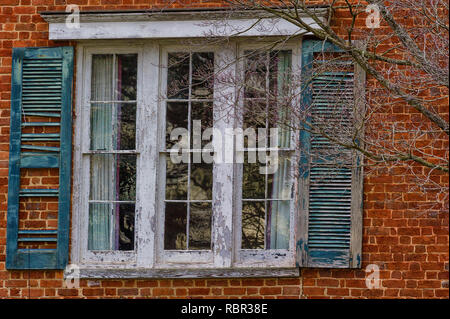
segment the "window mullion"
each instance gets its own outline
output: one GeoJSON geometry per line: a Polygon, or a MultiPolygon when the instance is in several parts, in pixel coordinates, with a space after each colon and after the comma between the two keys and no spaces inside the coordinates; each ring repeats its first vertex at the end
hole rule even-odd
{"type": "MultiPolygon", "coordinates": [[[[224,161],[220,161],[214,164],[213,169],[213,216],[212,239],[214,259],[214,266],[218,268],[227,267],[231,267],[234,248],[233,245],[233,238],[234,186],[234,172],[235,164],[224,161]]],[[[214,106],[213,108],[214,126],[224,138],[226,129],[234,128],[235,117],[234,110],[236,109],[228,104],[235,102],[236,89],[234,85],[218,81],[214,83],[214,106]]],[[[219,80],[222,76],[222,72],[225,77],[236,76],[237,62],[237,45],[233,43],[229,43],[220,47],[215,53],[215,78],[219,80]]],[[[227,149],[224,148],[218,152],[222,155],[222,160],[228,156],[227,152],[234,154],[234,143],[227,149]]]]}

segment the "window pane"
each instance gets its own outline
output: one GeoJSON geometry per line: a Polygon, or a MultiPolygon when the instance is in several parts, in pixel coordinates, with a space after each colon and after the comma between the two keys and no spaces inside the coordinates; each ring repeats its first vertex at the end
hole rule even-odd
{"type": "Polygon", "coordinates": [[[290,225],[290,205],[291,201],[288,200],[284,201],[267,201],[267,223],[268,227],[267,234],[266,249],[289,249],[290,225]]]}
{"type": "Polygon", "coordinates": [[[211,222],[212,210],[211,203],[191,203],[190,209],[189,232],[189,250],[207,250],[211,249],[211,222]]]}
{"type": "Polygon", "coordinates": [[[118,250],[134,250],[135,224],[135,204],[117,204],[119,213],[117,217],[119,226],[118,228],[119,232],[116,232],[116,246],[118,250]]]}
{"type": "Polygon", "coordinates": [[[289,81],[291,68],[292,52],[291,50],[282,50],[280,51],[272,51],[270,54],[270,68],[269,72],[270,74],[269,78],[270,82],[270,91],[272,96],[284,96],[288,93],[289,87],[289,81]]]}
{"type": "Polygon", "coordinates": [[[190,53],[168,53],[168,67],[167,90],[167,94],[168,98],[173,99],[187,99],[189,94],[189,79],[190,57],[190,53]]]}
{"type": "Polygon", "coordinates": [[[244,51],[245,57],[245,83],[244,98],[261,98],[265,97],[266,93],[266,81],[267,69],[268,57],[266,52],[250,51],[244,51]]]}
{"type": "Polygon", "coordinates": [[[135,218],[135,204],[111,203],[90,203],[89,208],[89,223],[88,246],[88,250],[134,250],[135,218]]]}
{"type": "Polygon", "coordinates": [[[279,163],[275,173],[266,175],[267,181],[267,194],[266,198],[271,199],[290,199],[292,190],[292,175],[290,163],[290,158],[284,158],[282,154],[278,154],[278,159],[279,163]]]}
{"type": "Polygon", "coordinates": [[[114,59],[114,55],[110,54],[104,54],[100,55],[93,55],[92,60],[91,90],[91,101],[110,101],[114,100],[113,93],[114,78],[113,67],[114,59]]]}
{"type": "Polygon", "coordinates": [[[134,201],[136,194],[136,155],[101,154],[91,155],[90,162],[90,200],[107,200],[134,201]]]}
{"type": "Polygon", "coordinates": [[[253,163],[248,163],[247,156],[245,156],[245,163],[243,164],[242,197],[244,199],[265,199],[265,180],[266,176],[265,174],[261,174],[259,170],[262,166],[259,162],[253,163]]]}
{"type": "Polygon", "coordinates": [[[116,155],[119,167],[118,193],[120,201],[134,201],[136,197],[136,155],[116,155]]]}
{"type": "Polygon", "coordinates": [[[135,144],[136,128],[136,104],[132,103],[123,104],[115,103],[93,103],[91,106],[91,150],[134,150],[136,146],[135,144]]]}
{"type": "Polygon", "coordinates": [[[188,163],[173,163],[170,156],[166,156],[166,200],[187,200],[188,176],[188,163]]]}
{"type": "Polygon", "coordinates": [[[190,190],[190,200],[212,200],[212,192],[213,172],[213,168],[212,164],[198,163],[191,163],[190,190]]]}
{"type": "Polygon", "coordinates": [[[243,129],[250,128],[254,129],[256,134],[258,133],[257,128],[267,128],[267,117],[266,100],[256,99],[246,99],[244,102],[244,112],[243,125],[243,129]]]}
{"type": "Polygon", "coordinates": [[[254,201],[250,202],[243,201],[242,206],[242,249],[264,249],[265,229],[265,202],[258,202],[254,201]]]}
{"type": "Polygon", "coordinates": [[[172,132],[175,128],[182,128],[186,129],[186,135],[188,128],[188,111],[189,111],[187,102],[167,102],[166,119],[166,147],[168,150],[173,147],[176,143],[180,141],[181,138],[179,136],[179,140],[171,140],[170,136],[172,132]]]}
{"type": "Polygon", "coordinates": [[[111,150],[115,149],[114,144],[115,146],[116,142],[113,136],[113,125],[115,124],[113,120],[113,108],[114,108],[112,103],[104,104],[95,103],[91,105],[91,133],[90,137],[91,141],[91,150],[111,150]]]}
{"type": "Polygon", "coordinates": [[[213,128],[213,106],[212,102],[192,102],[191,107],[191,148],[196,149],[203,148],[204,146],[212,141],[212,138],[207,140],[201,140],[202,135],[207,128],[213,128]],[[200,140],[193,140],[197,138],[200,140]],[[195,122],[193,121],[201,121],[199,122],[195,122]]]}
{"type": "Polygon", "coordinates": [[[137,68],[137,54],[125,54],[121,55],[105,54],[94,54],[92,58],[91,96],[91,101],[123,101],[136,100],[137,68]]]}
{"type": "Polygon", "coordinates": [[[88,250],[109,250],[111,246],[111,242],[110,237],[111,234],[110,227],[112,212],[110,203],[91,203],[89,207],[88,246],[88,250]]]}
{"type": "Polygon", "coordinates": [[[121,150],[136,150],[136,104],[126,103],[128,104],[117,104],[118,109],[117,111],[118,129],[116,135],[117,145],[116,149],[121,150]]]}
{"type": "Polygon", "coordinates": [[[187,247],[186,224],[187,222],[187,203],[170,202],[166,202],[165,207],[165,216],[164,239],[164,250],[185,250],[187,247]]]}
{"type": "Polygon", "coordinates": [[[192,98],[201,99],[213,99],[214,75],[214,54],[211,52],[197,52],[192,54],[192,98]]]}
{"type": "Polygon", "coordinates": [[[137,54],[125,54],[123,55],[117,55],[117,84],[116,88],[117,92],[117,100],[127,101],[132,100],[136,100],[137,69],[137,54]]]}

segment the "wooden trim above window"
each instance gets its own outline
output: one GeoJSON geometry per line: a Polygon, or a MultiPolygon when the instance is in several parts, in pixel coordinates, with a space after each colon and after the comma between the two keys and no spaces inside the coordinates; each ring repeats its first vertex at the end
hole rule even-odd
{"type": "MultiPolygon", "coordinates": [[[[117,39],[131,39],[194,38],[202,38],[206,36],[236,37],[247,36],[284,36],[303,35],[307,34],[303,29],[283,19],[277,18],[263,11],[239,10],[198,10],[156,11],[142,10],[144,11],[114,11],[80,12],[80,24],[78,28],[65,22],[71,20],[71,13],[61,12],[41,12],[40,14],[49,24],[49,40],[56,40],[117,39]]],[[[311,8],[321,19],[326,24],[329,8],[325,7],[311,8]]],[[[303,13],[304,21],[314,27],[318,27],[314,21],[303,13]]]]}

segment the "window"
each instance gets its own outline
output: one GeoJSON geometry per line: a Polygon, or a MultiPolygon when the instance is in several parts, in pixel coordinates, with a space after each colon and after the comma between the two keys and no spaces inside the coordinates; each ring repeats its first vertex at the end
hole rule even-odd
{"type": "MultiPolygon", "coordinates": [[[[296,265],[310,265],[346,267],[357,264],[349,251],[353,244],[336,247],[327,232],[337,233],[332,226],[341,218],[329,209],[341,194],[327,194],[333,190],[333,180],[309,190],[306,152],[299,152],[299,142],[309,147],[309,134],[292,131],[291,98],[298,94],[292,75],[300,72],[300,62],[306,63],[311,56],[300,50],[300,43],[294,41],[277,48],[235,41],[223,46],[180,45],[172,42],[151,40],[122,46],[114,46],[109,43],[81,46],[78,59],[79,98],[77,110],[75,160],[73,247],[72,259],[86,271],[86,276],[188,277],[227,276],[298,276],[296,265]],[[318,237],[322,244],[307,252],[308,234],[318,237]]],[[[347,223],[359,219],[359,212],[338,211],[345,216],[345,236],[360,236],[347,223]]],[[[359,201],[359,191],[354,192],[352,185],[351,194],[359,201]]],[[[357,173],[350,172],[346,179],[357,173]]]]}
{"type": "Polygon", "coordinates": [[[277,104],[288,84],[287,75],[292,67],[297,67],[299,56],[295,45],[274,51],[234,43],[230,46],[199,48],[153,42],[135,47],[83,47],[83,108],[80,135],[81,144],[79,158],[81,176],[78,217],[81,263],[88,266],[98,264],[123,268],[173,269],[184,268],[212,269],[259,267],[294,268],[294,240],[295,208],[293,204],[293,187],[291,158],[294,154],[294,135],[286,128],[281,129],[281,138],[276,145],[270,145],[270,128],[277,127],[268,116],[261,122],[248,111],[239,113],[231,101],[238,101],[245,111],[252,104],[259,104],[261,113],[277,110],[277,116],[287,117],[277,104]],[[214,147],[218,135],[225,141],[226,134],[239,132],[244,130],[246,147],[238,146],[239,138],[231,137],[231,162],[226,160],[230,155],[228,142],[221,143],[222,149],[214,147]],[[258,145],[249,145],[248,130],[253,128],[261,134],[258,145]],[[242,90],[223,80],[224,74],[233,78],[243,77],[242,90]],[[273,164],[275,149],[280,157],[279,163],[273,164]],[[253,82],[262,85],[262,91],[255,87],[253,82]],[[257,162],[250,160],[257,153],[257,162]],[[237,91],[243,92],[243,96],[238,98],[237,91]],[[248,63],[252,59],[260,64],[248,63]],[[244,162],[238,160],[243,153],[244,162]]]}

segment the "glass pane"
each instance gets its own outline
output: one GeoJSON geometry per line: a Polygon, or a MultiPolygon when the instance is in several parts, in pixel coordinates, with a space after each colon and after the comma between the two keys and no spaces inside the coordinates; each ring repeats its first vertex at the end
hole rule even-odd
{"type": "Polygon", "coordinates": [[[118,186],[119,201],[134,201],[136,197],[136,155],[116,155],[117,160],[119,165],[119,178],[117,188],[118,186]]]}
{"type": "Polygon", "coordinates": [[[245,161],[243,165],[242,195],[243,199],[265,199],[265,179],[266,175],[260,173],[260,168],[263,164],[259,163],[256,156],[256,163],[248,163],[248,153],[245,153],[244,158],[245,161]]]}
{"type": "Polygon", "coordinates": [[[89,220],[88,250],[134,250],[135,218],[135,204],[111,203],[90,203],[89,220]]]}
{"type": "Polygon", "coordinates": [[[136,100],[137,69],[137,54],[122,54],[116,56],[117,60],[117,90],[117,100],[127,101],[130,100],[136,100]]]}
{"type": "Polygon", "coordinates": [[[90,157],[90,200],[125,200],[134,201],[136,192],[136,155],[97,154],[90,157]]]}
{"type": "Polygon", "coordinates": [[[115,140],[113,134],[113,127],[114,123],[113,118],[114,108],[112,103],[102,104],[104,103],[93,103],[91,106],[91,112],[90,116],[91,128],[90,136],[91,146],[91,150],[111,150],[115,149],[115,140]]]}
{"type": "Polygon", "coordinates": [[[178,128],[182,128],[186,129],[186,135],[188,131],[188,103],[182,102],[171,102],[167,104],[166,117],[166,148],[168,149],[172,148],[175,144],[181,140],[181,137],[177,137],[180,139],[171,141],[170,136],[173,129],[178,128]]]}
{"type": "Polygon", "coordinates": [[[135,224],[135,204],[116,204],[116,212],[118,209],[118,213],[116,216],[117,222],[119,226],[116,228],[119,232],[116,231],[116,246],[118,250],[134,250],[135,224]]]}
{"type": "Polygon", "coordinates": [[[190,190],[190,200],[212,200],[212,192],[213,172],[213,168],[212,164],[198,163],[191,163],[190,190]]]}
{"type": "Polygon", "coordinates": [[[267,238],[266,249],[289,249],[290,221],[290,205],[291,201],[288,200],[284,201],[268,201],[267,204],[267,229],[267,238]]]}
{"type": "Polygon", "coordinates": [[[91,103],[91,150],[135,150],[136,122],[136,104],[102,103],[91,103]]]}
{"type": "Polygon", "coordinates": [[[268,184],[267,191],[267,199],[291,199],[292,179],[291,180],[292,175],[289,158],[285,158],[280,154],[278,154],[278,159],[279,163],[277,168],[274,174],[267,174],[266,176],[268,184]]]}
{"type": "Polygon", "coordinates": [[[192,141],[191,148],[196,149],[203,148],[207,144],[211,142],[211,139],[205,140],[201,140],[202,135],[207,128],[213,128],[213,107],[212,102],[192,102],[191,107],[191,139],[192,141]]]}
{"type": "Polygon", "coordinates": [[[214,75],[214,53],[210,52],[198,52],[192,54],[192,93],[191,97],[198,99],[213,99],[214,75]]]}
{"type": "Polygon", "coordinates": [[[180,203],[166,202],[165,207],[165,217],[164,240],[164,250],[183,250],[187,249],[187,238],[186,234],[187,212],[187,203],[180,203]]]}
{"type": "Polygon", "coordinates": [[[168,66],[167,89],[167,95],[169,99],[187,99],[189,94],[189,77],[190,53],[168,53],[168,66]]]}
{"type": "Polygon", "coordinates": [[[101,54],[97,55],[93,55],[92,58],[91,90],[91,101],[109,101],[113,100],[113,77],[114,75],[113,70],[113,66],[114,56],[111,54],[101,54]]]}
{"type": "Polygon", "coordinates": [[[269,69],[270,77],[269,75],[270,83],[271,95],[276,96],[283,96],[288,93],[289,85],[289,77],[291,68],[292,52],[291,50],[282,50],[280,51],[272,51],[270,54],[270,71],[269,69]]]}
{"type": "Polygon", "coordinates": [[[136,150],[136,104],[126,103],[128,104],[118,104],[117,117],[118,127],[116,135],[116,149],[121,150],[136,150]]]}
{"type": "Polygon", "coordinates": [[[256,134],[258,133],[257,128],[265,128],[267,125],[267,117],[266,100],[256,99],[246,99],[244,102],[244,108],[243,125],[243,129],[250,128],[254,129],[256,134]]]}
{"type": "Polygon", "coordinates": [[[111,208],[111,204],[107,203],[90,203],[89,208],[89,214],[88,237],[88,250],[109,250],[111,245],[110,236],[111,208]]]}
{"type": "Polygon", "coordinates": [[[166,200],[187,200],[188,175],[188,163],[173,163],[169,156],[166,156],[166,200]]]}
{"type": "Polygon", "coordinates": [[[261,201],[261,202],[252,201],[252,202],[243,201],[242,206],[242,249],[264,249],[265,217],[265,203],[261,201]]]}
{"type": "Polygon", "coordinates": [[[266,94],[266,86],[267,64],[268,57],[266,52],[245,51],[245,83],[244,98],[264,98],[266,94]]]}
{"type": "Polygon", "coordinates": [[[211,249],[211,224],[212,208],[211,203],[191,203],[190,206],[189,234],[189,250],[207,250],[211,249]]]}

